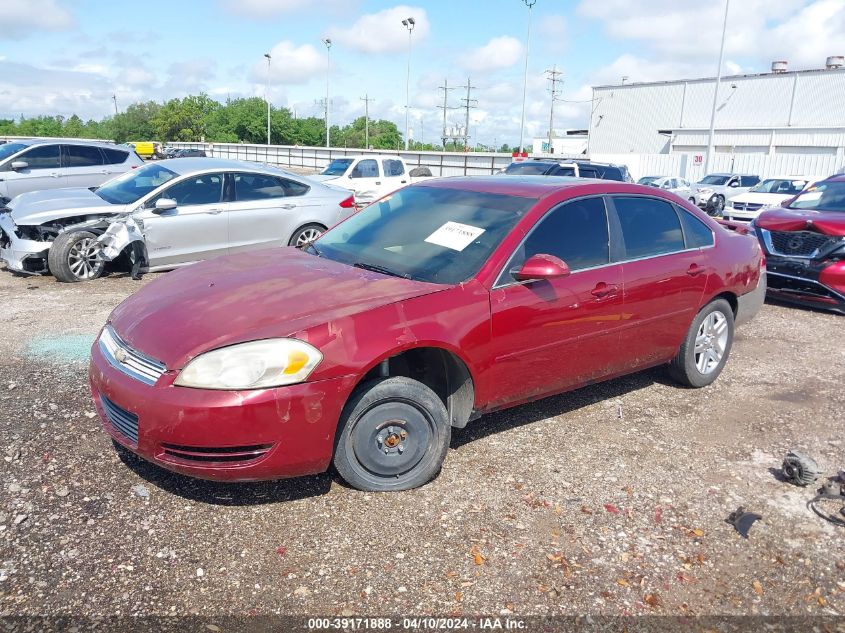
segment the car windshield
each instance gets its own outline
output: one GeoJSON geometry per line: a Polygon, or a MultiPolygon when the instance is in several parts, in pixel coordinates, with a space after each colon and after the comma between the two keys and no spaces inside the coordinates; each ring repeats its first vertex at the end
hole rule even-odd
{"type": "Polygon", "coordinates": [[[141,198],[163,184],[176,177],[176,173],[162,166],[153,163],[125,173],[109,181],[98,188],[95,193],[104,200],[112,204],[130,204],[136,202],[141,198]]]}
{"type": "Polygon", "coordinates": [[[476,273],[524,213],[535,203],[535,199],[500,194],[423,186],[412,186],[400,190],[365,209],[323,235],[309,248],[309,252],[351,265],[392,275],[438,284],[455,284],[466,280],[476,273]]]}
{"type": "Polygon", "coordinates": [[[7,143],[0,146],[0,160],[3,160],[15,154],[28,147],[28,145],[23,143],[7,143]]]}
{"type": "Polygon", "coordinates": [[[824,211],[832,211],[845,212],[845,181],[835,181],[831,182],[822,182],[810,187],[805,191],[796,197],[787,207],[791,209],[800,209],[824,211]]]}
{"type": "Polygon", "coordinates": [[[762,181],[750,190],[750,192],[761,193],[781,194],[788,195],[794,195],[801,192],[808,183],[808,180],[794,179],[767,179],[762,181]]]}
{"type": "Polygon", "coordinates": [[[321,175],[342,176],[353,162],[353,159],[334,159],[321,173],[321,175]]]}
{"type": "Polygon", "coordinates": [[[655,183],[659,178],[660,177],[655,177],[650,176],[646,177],[641,177],[637,182],[637,184],[644,185],[651,185],[655,183]]]}
{"type": "Polygon", "coordinates": [[[505,170],[505,174],[514,175],[512,174],[525,175],[544,175],[549,169],[549,164],[537,162],[520,162],[510,164],[505,170]]]}
{"type": "Polygon", "coordinates": [[[711,185],[723,185],[727,183],[731,176],[723,175],[706,175],[698,184],[711,185]]]}

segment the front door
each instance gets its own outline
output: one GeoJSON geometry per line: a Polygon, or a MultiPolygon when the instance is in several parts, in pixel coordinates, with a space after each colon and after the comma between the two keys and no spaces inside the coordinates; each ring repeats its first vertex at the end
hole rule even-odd
{"type": "Polygon", "coordinates": [[[221,172],[187,177],[167,187],[147,203],[142,215],[148,258],[150,267],[169,266],[202,260],[228,253],[227,203],[223,202],[224,176],[221,172]],[[160,198],[174,199],[178,205],[175,209],[159,212],[154,211],[155,202],[160,198]]]}
{"type": "Polygon", "coordinates": [[[59,144],[39,144],[26,151],[21,155],[14,158],[14,162],[22,161],[27,163],[27,168],[17,171],[9,171],[4,176],[7,182],[8,197],[13,198],[21,193],[67,187],[64,170],[61,166],[60,148],[59,144]]]}
{"type": "Polygon", "coordinates": [[[622,267],[624,279],[624,298],[623,311],[626,316],[621,343],[628,351],[627,368],[634,369],[665,361],[676,354],[700,305],[709,272],[700,249],[695,248],[691,238],[686,243],[679,213],[685,213],[667,201],[645,196],[611,196],[610,199],[618,219],[624,244],[624,262],[622,267]]]}
{"type": "Polygon", "coordinates": [[[348,186],[353,190],[356,202],[363,203],[369,203],[379,198],[383,189],[384,181],[382,175],[379,170],[379,164],[377,160],[373,159],[362,159],[353,167],[348,176],[349,181],[348,186]]]}
{"type": "Polygon", "coordinates": [[[531,399],[590,382],[616,372],[621,362],[621,352],[618,345],[622,308],[623,286],[621,265],[610,263],[609,231],[604,201],[602,197],[591,197],[565,203],[550,211],[532,230],[511,258],[491,292],[491,333],[494,367],[490,370],[493,407],[531,399]],[[516,282],[511,273],[530,256],[542,253],[557,256],[569,265],[572,274],[559,279],[516,282]]]}

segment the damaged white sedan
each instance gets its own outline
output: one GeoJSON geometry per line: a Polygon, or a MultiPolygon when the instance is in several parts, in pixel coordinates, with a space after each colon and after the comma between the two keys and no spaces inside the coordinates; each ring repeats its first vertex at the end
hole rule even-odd
{"type": "Polygon", "coordinates": [[[96,279],[110,266],[138,272],[165,270],[222,255],[268,247],[306,244],[355,211],[351,192],[262,164],[207,158],[156,161],[122,175],[95,189],[58,189],[21,194],[0,210],[0,258],[11,271],[30,274],[52,273],[58,280],[69,282],[96,279]]]}

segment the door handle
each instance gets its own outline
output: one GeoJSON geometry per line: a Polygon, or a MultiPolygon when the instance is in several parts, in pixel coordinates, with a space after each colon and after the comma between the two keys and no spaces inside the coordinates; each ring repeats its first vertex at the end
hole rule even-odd
{"type": "Polygon", "coordinates": [[[599,282],[591,292],[592,295],[600,299],[607,296],[611,296],[616,294],[618,290],[618,286],[611,284],[607,284],[604,282],[599,282]]]}
{"type": "Polygon", "coordinates": [[[403,184],[407,184],[407,180],[401,180],[400,183],[403,184]]]}
{"type": "Polygon", "coordinates": [[[376,185],[380,185],[383,184],[379,181],[376,181],[375,183],[376,185]]]}
{"type": "Polygon", "coordinates": [[[215,215],[219,214],[224,210],[222,209],[217,208],[213,209],[209,209],[207,212],[208,214],[215,215]]]}
{"type": "Polygon", "coordinates": [[[60,174],[58,173],[50,173],[51,177],[55,178],[59,178],[60,176],[60,174]]]}
{"type": "Polygon", "coordinates": [[[704,272],[705,272],[705,268],[693,262],[687,270],[687,274],[692,277],[694,277],[704,272]]]}
{"type": "Polygon", "coordinates": [[[280,206],[282,207],[281,208],[289,210],[291,209],[295,209],[297,205],[293,204],[284,204],[280,206]]]}
{"type": "Polygon", "coordinates": [[[112,173],[111,171],[107,170],[102,170],[100,173],[108,175],[112,173]]]}

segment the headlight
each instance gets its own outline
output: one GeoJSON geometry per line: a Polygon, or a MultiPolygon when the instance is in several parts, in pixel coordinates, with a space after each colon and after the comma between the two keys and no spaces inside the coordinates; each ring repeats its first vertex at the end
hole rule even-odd
{"type": "Polygon", "coordinates": [[[280,386],[304,382],[322,359],[322,354],[309,344],[295,339],[267,339],[234,345],[207,352],[196,357],[181,371],[174,384],[186,387],[226,390],[254,389],[280,386]]]}

